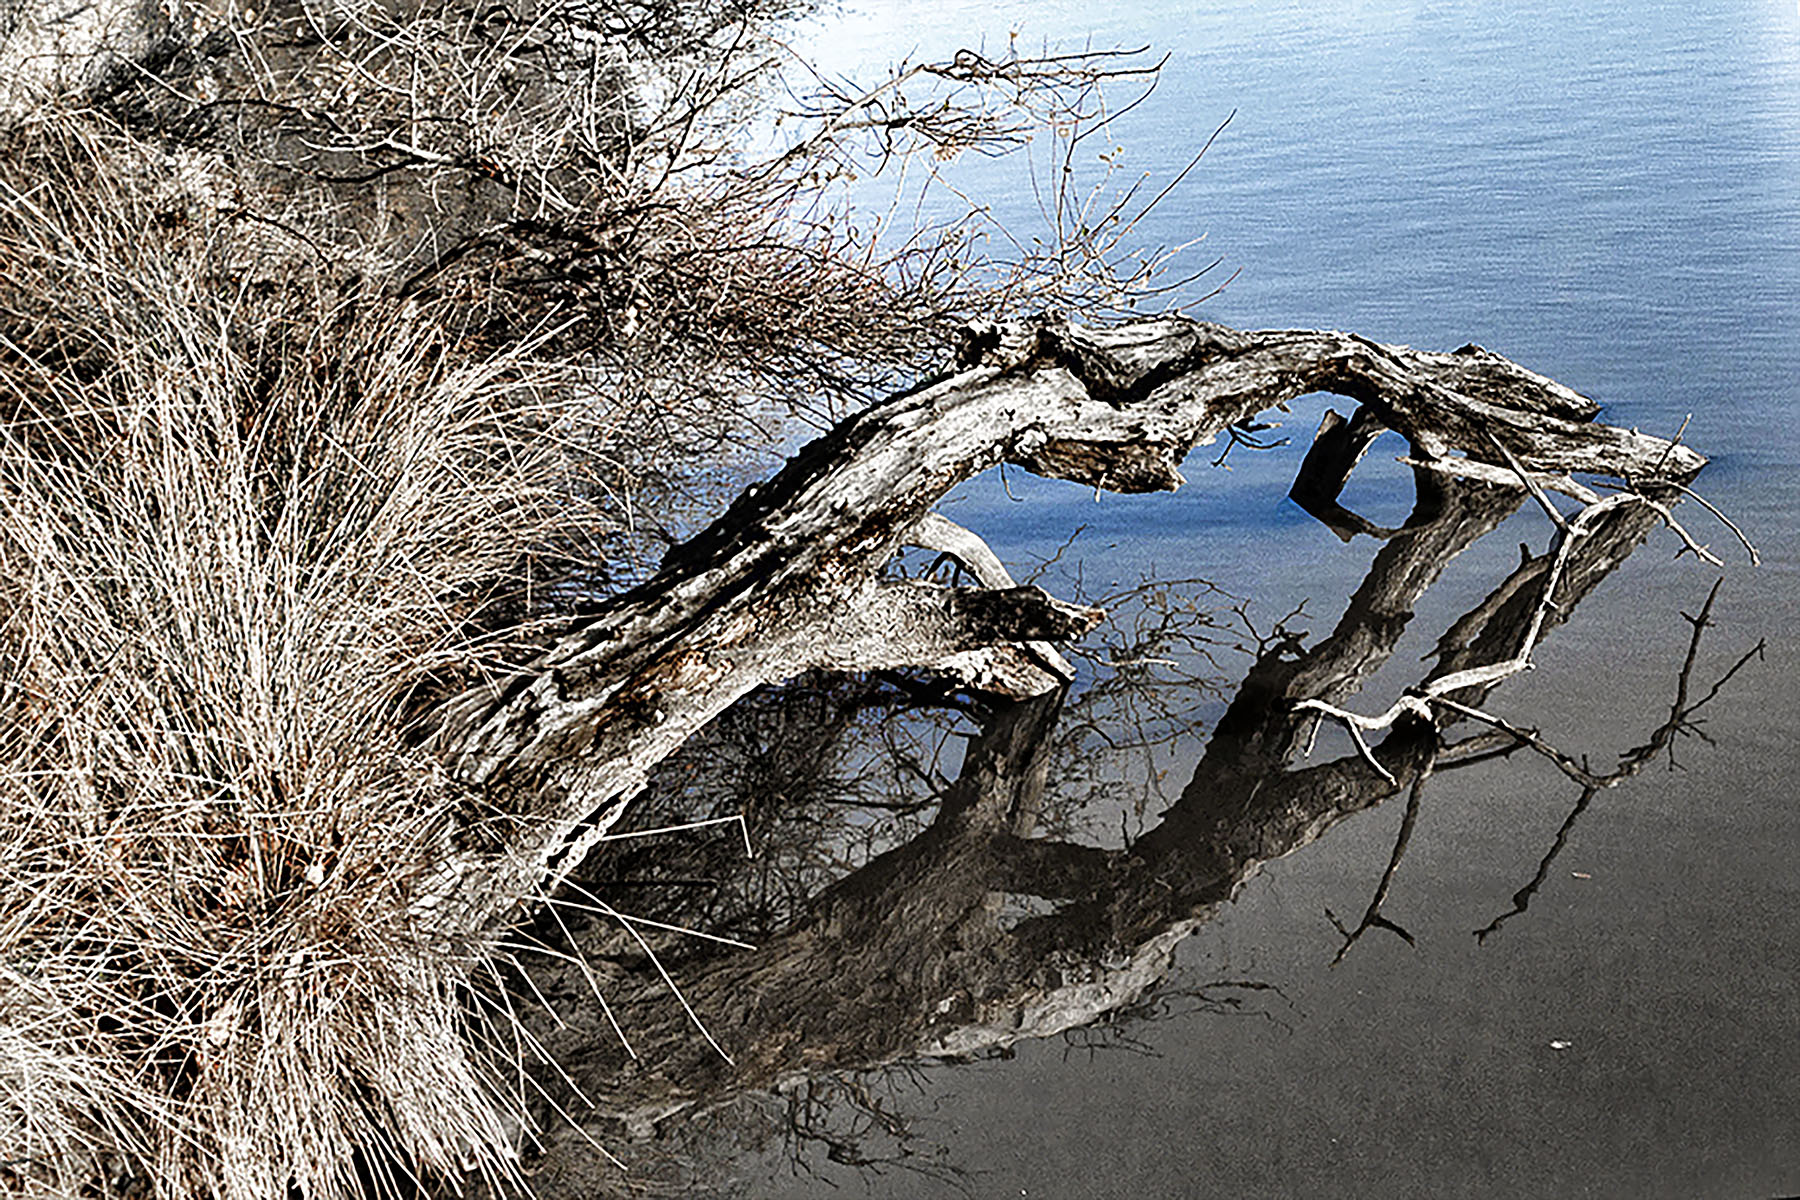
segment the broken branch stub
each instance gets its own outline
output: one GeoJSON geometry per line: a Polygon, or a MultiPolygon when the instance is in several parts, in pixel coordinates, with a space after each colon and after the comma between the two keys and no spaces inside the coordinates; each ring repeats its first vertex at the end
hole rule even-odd
{"type": "Polygon", "coordinates": [[[1467,461],[1549,477],[1592,472],[1645,488],[1688,482],[1706,461],[1685,445],[1592,422],[1598,407],[1569,389],[1478,347],[1433,354],[1330,331],[1243,331],[1173,316],[1098,329],[1048,318],[971,330],[957,369],[849,418],[802,449],[768,482],[745,492],[710,528],[670,552],[656,577],[614,599],[524,669],[446,700],[433,719],[433,742],[456,774],[485,794],[491,836],[464,840],[420,902],[466,905],[470,922],[490,924],[561,876],[599,841],[657,764],[727,706],[754,688],[814,669],[936,668],[1003,692],[1043,691],[1059,683],[1060,663],[1031,645],[1081,636],[1101,617],[1032,588],[995,587],[990,556],[964,546],[965,562],[988,587],[964,590],[883,575],[903,544],[943,545],[947,531],[928,518],[952,486],[1000,462],[1118,493],[1176,489],[1188,450],[1303,393],[1346,394],[1409,441],[1415,459],[1467,461]]]}

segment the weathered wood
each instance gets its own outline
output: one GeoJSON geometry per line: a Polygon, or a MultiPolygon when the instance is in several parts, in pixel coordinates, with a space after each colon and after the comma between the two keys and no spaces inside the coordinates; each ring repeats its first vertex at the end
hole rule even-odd
{"type": "MultiPolygon", "coordinates": [[[[613,1121],[644,1132],[669,1113],[808,1074],[865,1068],[921,1056],[964,1056],[1075,1028],[1132,1005],[1168,973],[1176,944],[1230,901],[1262,864],[1308,845],[1341,821],[1409,789],[1425,772],[1455,769],[1439,737],[1457,718],[1399,726],[1377,750],[1385,776],[1353,754],[1315,765],[1296,765],[1310,725],[1305,700],[1345,701],[1390,660],[1421,599],[1450,562],[1515,512],[1525,492],[1420,471],[1415,511],[1382,547],[1333,631],[1306,650],[1289,641],[1272,644],[1251,664],[1178,800],[1126,848],[1110,848],[1057,837],[1040,828],[1057,696],[1001,708],[970,743],[957,781],[943,792],[927,829],[807,899],[790,926],[749,951],[701,945],[666,950],[687,1001],[731,1058],[712,1051],[652,965],[584,945],[607,1004],[639,1056],[632,1062],[610,1025],[590,1016],[541,1030],[548,1051],[572,1072],[604,1138],[613,1121]],[[1001,896],[1036,898],[1041,915],[1005,920],[1001,896]]],[[[1548,555],[1523,562],[1450,627],[1427,679],[1509,656],[1534,621],[1548,555]]],[[[1656,525],[1656,515],[1640,507],[1621,510],[1571,552],[1553,625],[1564,620],[1656,525]]],[[[578,1133],[551,1127],[548,1195],[581,1194],[578,1133]]]]}
{"type": "MultiPolygon", "coordinates": [[[[1121,493],[1172,489],[1184,482],[1178,467],[1190,449],[1301,394],[1325,390],[1350,396],[1409,441],[1415,459],[1454,466],[1459,460],[1544,477],[1593,472],[1639,486],[1690,480],[1705,460],[1684,445],[1591,422],[1597,407],[1567,388],[1479,348],[1432,354],[1331,331],[1241,331],[1181,318],[1163,318],[1098,330],[1048,318],[972,332],[959,369],[856,415],[804,448],[771,480],[746,492],[709,529],[671,552],[656,577],[612,601],[526,668],[446,701],[433,720],[433,742],[453,771],[483,794],[483,836],[448,856],[418,902],[461,905],[475,925],[503,919],[595,846],[655,766],[728,705],[755,687],[819,668],[850,671],[912,666],[978,672],[995,647],[1078,637],[1101,615],[1030,588],[953,588],[883,577],[900,547],[941,534],[926,518],[950,487],[999,462],[1121,493]]],[[[1053,684],[1053,669],[985,682],[1053,684]]]]}

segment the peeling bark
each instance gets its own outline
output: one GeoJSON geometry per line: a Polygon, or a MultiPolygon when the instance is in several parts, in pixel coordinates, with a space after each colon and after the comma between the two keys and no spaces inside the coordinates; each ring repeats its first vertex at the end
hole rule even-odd
{"type": "Polygon", "coordinates": [[[1685,445],[1592,422],[1598,407],[1571,390],[1478,347],[1433,354],[1331,331],[1240,331],[1177,317],[1092,329],[1049,318],[971,331],[958,369],[852,417],[801,450],[773,479],[744,493],[708,530],[670,552],[656,577],[613,600],[525,669],[447,700],[433,719],[432,740],[453,771],[484,797],[483,829],[504,828],[501,838],[466,839],[420,896],[420,905],[457,905],[475,927],[505,920],[573,867],[598,843],[654,767],[727,706],[754,688],[816,669],[940,668],[1006,694],[1046,690],[1061,672],[1031,644],[1080,636],[1101,616],[1028,587],[955,588],[884,578],[884,569],[903,544],[947,545],[978,577],[997,583],[991,558],[950,533],[930,511],[951,487],[999,462],[1121,493],[1176,489],[1187,451],[1306,392],[1333,391],[1361,402],[1365,436],[1374,421],[1407,437],[1414,460],[1438,470],[1559,487],[1573,473],[1593,473],[1653,491],[1691,480],[1705,460],[1685,445]]]}

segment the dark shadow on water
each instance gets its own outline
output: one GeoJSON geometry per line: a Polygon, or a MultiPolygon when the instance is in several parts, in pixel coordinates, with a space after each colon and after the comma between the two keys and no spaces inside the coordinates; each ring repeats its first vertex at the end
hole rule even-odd
{"type": "MultiPolygon", "coordinates": [[[[1480,936],[1521,915],[1592,795],[1669,756],[1718,687],[1692,677],[1708,610],[1694,616],[1686,661],[1671,664],[1670,718],[1612,768],[1592,767],[1523,729],[1445,714],[1437,723],[1403,716],[1371,751],[1318,762],[1306,757],[1318,720],[1302,701],[1345,706],[1392,656],[1422,597],[1456,556],[1498,528],[1521,504],[1523,492],[1417,472],[1413,512],[1398,529],[1365,530],[1326,484],[1303,500],[1348,537],[1376,531],[1376,553],[1333,630],[1312,643],[1283,620],[1262,627],[1221,593],[1183,599],[1154,584],[1126,599],[1097,683],[1024,703],[993,703],[914,678],[811,679],[749,697],[666,767],[634,812],[634,832],[742,816],[753,856],[735,823],[619,841],[597,857],[529,933],[545,952],[521,954],[545,1057],[544,1149],[531,1154],[540,1196],[597,1195],[626,1183],[554,1110],[633,1163],[631,1189],[689,1194],[732,1190],[712,1164],[757,1155],[802,1171],[814,1164],[919,1170],[946,1188],[961,1179],[954,1163],[911,1135],[905,1099],[919,1094],[918,1063],[1006,1057],[1020,1039],[1062,1037],[1071,1054],[1144,1047],[1132,1031],[1144,1022],[1241,1013],[1281,1021],[1284,999],[1257,979],[1222,979],[1176,992],[1165,985],[1177,945],[1221,910],[1260,865],[1312,843],[1348,817],[1400,796],[1409,806],[1391,857],[1358,921],[1337,921],[1346,953],[1371,930],[1413,936],[1382,914],[1432,777],[1523,750],[1549,756],[1571,781],[1573,807],[1534,877],[1480,936]],[[1157,799],[1157,749],[1184,743],[1192,772],[1157,799]],[[1225,701],[1207,739],[1181,722],[1209,686],[1225,701]],[[1223,684],[1229,662],[1247,662],[1234,685],[1223,684]]],[[[1550,555],[1522,552],[1514,568],[1442,632],[1419,683],[1514,656],[1542,602],[1550,555]]],[[[1547,611],[1546,630],[1562,623],[1653,529],[1656,515],[1639,505],[1610,513],[1572,552],[1547,611]]],[[[1480,714],[1491,684],[1453,693],[1455,703],[1480,714]]]]}

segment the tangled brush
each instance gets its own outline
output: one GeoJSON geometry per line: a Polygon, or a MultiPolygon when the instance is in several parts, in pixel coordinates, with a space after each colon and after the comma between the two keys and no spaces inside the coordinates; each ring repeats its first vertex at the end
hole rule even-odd
{"type": "Polygon", "coordinates": [[[148,1176],[158,1197],[336,1197],[393,1191],[409,1177],[475,1168],[504,1183],[525,1118],[515,1041],[486,936],[447,926],[408,902],[463,797],[431,756],[409,747],[409,725],[427,697],[514,655],[530,638],[545,558],[597,520],[578,483],[570,429],[603,427],[591,398],[523,350],[497,357],[466,353],[446,312],[337,292],[336,281],[256,242],[267,233],[174,185],[154,152],[67,125],[15,139],[0,163],[0,1182],[23,1194],[91,1194],[95,1179],[148,1176]]]}

